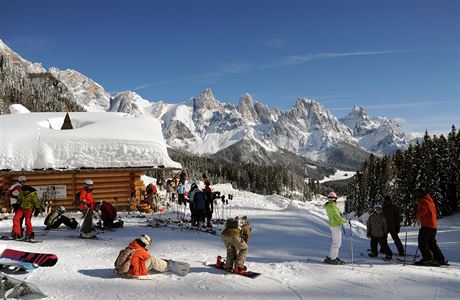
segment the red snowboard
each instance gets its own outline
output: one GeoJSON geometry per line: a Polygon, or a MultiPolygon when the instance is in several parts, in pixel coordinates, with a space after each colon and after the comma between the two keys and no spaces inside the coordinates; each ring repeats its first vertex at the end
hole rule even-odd
{"type": "Polygon", "coordinates": [[[18,250],[10,249],[6,249],[1,253],[0,258],[7,258],[19,261],[34,263],[42,267],[50,267],[55,265],[58,261],[58,257],[54,254],[40,253],[26,252],[18,250]]]}

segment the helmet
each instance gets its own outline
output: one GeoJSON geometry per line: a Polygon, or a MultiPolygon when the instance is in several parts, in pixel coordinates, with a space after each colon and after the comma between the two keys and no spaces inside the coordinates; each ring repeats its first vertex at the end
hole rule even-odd
{"type": "Polygon", "coordinates": [[[19,182],[26,182],[27,180],[26,176],[19,176],[18,179],[19,182]]]}
{"type": "Polygon", "coordinates": [[[87,187],[91,187],[93,185],[93,181],[89,179],[86,179],[84,182],[84,186],[87,187]]]}
{"type": "Polygon", "coordinates": [[[151,238],[148,235],[144,234],[142,235],[138,238],[145,246],[147,248],[152,242],[151,238]]]}
{"type": "Polygon", "coordinates": [[[336,193],[334,192],[330,192],[327,197],[330,198],[338,198],[336,193]]]}
{"type": "Polygon", "coordinates": [[[194,182],[191,186],[191,190],[193,190],[197,188],[198,188],[197,184],[195,183],[194,182]]]}
{"type": "Polygon", "coordinates": [[[373,207],[375,209],[382,209],[383,208],[381,204],[379,203],[375,203],[373,207]]]}
{"type": "Polygon", "coordinates": [[[56,209],[57,212],[61,214],[65,213],[65,207],[63,206],[58,206],[56,209]]]}

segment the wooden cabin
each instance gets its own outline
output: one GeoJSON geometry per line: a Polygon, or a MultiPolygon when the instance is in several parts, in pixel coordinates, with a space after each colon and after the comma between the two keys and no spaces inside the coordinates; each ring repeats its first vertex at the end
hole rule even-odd
{"type": "Polygon", "coordinates": [[[93,196],[96,201],[103,200],[111,202],[121,210],[128,208],[131,200],[140,201],[144,184],[140,178],[148,170],[160,169],[165,171],[181,169],[181,165],[169,158],[160,123],[156,118],[147,116],[132,116],[120,113],[83,113],[26,113],[6,115],[0,115],[0,208],[8,208],[10,204],[8,189],[22,174],[28,178],[26,184],[36,188],[41,199],[52,201],[52,206],[62,205],[69,210],[76,210],[75,195],[83,186],[83,181],[90,178],[93,182],[93,196]]]}

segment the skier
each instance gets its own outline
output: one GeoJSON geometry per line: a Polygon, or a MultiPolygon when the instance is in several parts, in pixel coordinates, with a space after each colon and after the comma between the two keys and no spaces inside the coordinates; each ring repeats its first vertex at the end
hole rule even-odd
{"type": "Polygon", "coordinates": [[[26,182],[27,180],[26,176],[19,176],[17,182],[10,186],[8,190],[10,197],[11,212],[15,212],[18,210],[19,206],[18,199],[19,193],[26,182]]]}
{"type": "Polygon", "coordinates": [[[195,222],[196,216],[196,210],[195,205],[193,201],[194,196],[195,192],[199,191],[198,187],[196,183],[192,183],[190,190],[188,193],[189,203],[189,207],[191,214],[191,220],[192,226],[195,222]]]}
{"type": "Polygon", "coordinates": [[[388,232],[387,227],[387,223],[385,218],[382,214],[382,205],[377,202],[374,206],[374,212],[369,217],[367,223],[367,237],[371,239],[370,243],[371,247],[371,253],[369,253],[369,257],[374,257],[378,256],[377,246],[379,243],[382,250],[386,255],[385,258],[391,260],[393,254],[391,250],[388,245],[387,238],[388,232]]]}
{"type": "Polygon", "coordinates": [[[32,226],[31,218],[34,211],[40,209],[40,201],[36,193],[36,189],[28,185],[24,185],[21,191],[18,196],[19,207],[13,219],[13,234],[16,239],[22,239],[22,230],[20,222],[21,218],[24,216],[25,223],[26,229],[26,240],[34,239],[34,234],[32,226]]]}
{"type": "Polygon", "coordinates": [[[84,216],[88,209],[95,210],[96,206],[96,204],[93,198],[92,190],[93,182],[93,181],[87,178],[84,182],[84,187],[80,190],[79,195],[80,203],[79,207],[84,216]]]}
{"type": "Polygon", "coordinates": [[[232,272],[244,274],[248,268],[244,265],[248,252],[248,244],[251,230],[248,222],[246,217],[244,217],[240,220],[238,216],[234,218],[230,218],[226,220],[225,229],[222,231],[221,236],[223,242],[227,250],[227,256],[224,268],[227,270],[232,272]]]}
{"type": "Polygon", "coordinates": [[[421,226],[418,237],[418,246],[423,258],[415,263],[417,265],[426,265],[431,266],[446,265],[447,263],[442,252],[437,244],[436,238],[437,228],[437,221],[436,208],[433,199],[429,194],[422,190],[416,191],[417,205],[416,218],[420,221],[421,226]]]}
{"type": "Polygon", "coordinates": [[[186,204],[185,199],[185,184],[181,182],[180,181],[178,188],[177,187],[178,199],[178,203],[179,205],[186,204]]]}
{"type": "Polygon", "coordinates": [[[102,229],[106,229],[123,227],[124,223],[121,219],[115,222],[113,221],[116,219],[117,215],[117,211],[115,207],[110,203],[106,201],[99,201],[97,206],[97,210],[100,211],[100,216],[102,221],[103,222],[98,224],[102,229]]]}
{"type": "Polygon", "coordinates": [[[185,185],[187,178],[187,174],[185,169],[183,169],[179,175],[180,180],[178,181],[181,183],[185,185]]]}
{"type": "Polygon", "coordinates": [[[46,216],[44,223],[46,226],[45,230],[55,229],[57,228],[62,224],[63,224],[70,228],[75,229],[77,228],[78,224],[78,223],[75,219],[75,218],[70,219],[66,216],[64,215],[65,211],[65,210],[64,206],[60,206],[53,208],[51,212],[46,216]]]}
{"type": "Polygon", "coordinates": [[[134,249],[136,250],[131,259],[130,270],[129,268],[128,274],[135,278],[147,275],[149,271],[156,272],[164,272],[167,267],[167,261],[152,255],[148,252],[148,248],[152,243],[151,239],[148,235],[144,234],[138,238],[134,240],[129,244],[128,248],[134,249]]]}
{"type": "Polygon", "coordinates": [[[387,224],[388,231],[390,234],[397,248],[399,256],[405,256],[404,248],[398,234],[399,234],[400,230],[401,216],[399,207],[393,204],[391,197],[387,195],[384,197],[383,210],[383,214],[386,220],[387,224]]]}
{"type": "Polygon", "coordinates": [[[206,181],[205,182],[205,187],[203,190],[204,194],[205,192],[206,200],[205,213],[207,225],[207,227],[212,227],[211,223],[213,211],[213,195],[212,190],[210,186],[210,182],[208,180],[206,181]]]}
{"type": "Polygon", "coordinates": [[[199,190],[195,183],[195,189],[191,191],[190,202],[191,208],[193,205],[192,221],[192,225],[195,226],[202,226],[203,223],[204,225],[204,220],[206,216],[206,195],[203,191],[199,190]]]}
{"type": "Polygon", "coordinates": [[[336,264],[345,264],[338,256],[342,238],[342,225],[347,223],[348,221],[342,218],[339,210],[336,204],[337,196],[335,192],[330,192],[327,197],[329,201],[325,203],[324,207],[326,210],[328,218],[329,227],[331,231],[331,236],[332,240],[330,250],[330,256],[326,256],[323,263],[336,264]]]}

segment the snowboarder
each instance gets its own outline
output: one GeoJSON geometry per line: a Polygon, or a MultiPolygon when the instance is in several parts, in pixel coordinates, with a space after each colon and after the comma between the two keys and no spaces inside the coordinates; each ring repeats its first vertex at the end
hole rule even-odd
{"type": "Polygon", "coordinates": [[[8,190],[10,197],[11,213],[16,212],[19,208],[18,197],[21,190],[23,186],[26,182],[27,180],[26,176],[19,176],[17,182],[10,186],[8,190]]]}
{"type": "Polygon", "coordinates": [[[225,229],[221,232],[221,237],[227,251],[227,256],[225,264],[225,269],[232,270],[236,273],[242,273],[246,272],[247,268],[244,264],[248,253],[248,244],[251,230],[248,222],[246,217],[241,218],[240,220],[238,216],[234,218],[230,218],[226,220],[225,229]]]}
{"type": "Polygon", "coordinates": [[[348,221],[341,217],[340,211],[336,204],[337,196],[335,192],[330,192],[327,197],[328,199],[324,206],[326,210],[328,218],[328,222],[331,232],[331,236],[332,240],[330,250],[330,255],[325,257],[324,263],[335,264],[345,264],[338,256],[341,244],[342,238],[342,225],[347,223],[348,221]]]}
{"type": "Polygon", "coordinates": [[[377,245],[379,244],[382,250],[386,255],[385,259],[392,259],[393,254],[391,250],[388,245],[387,238],[388,232],[386,219],[382,214],[382,204],[376,203],[373,208],[374,208],[374,212],[369,217],[367,223],[367,237],[371,239],[370,243],[371,249],[370,257],[378,257],[377,245]]]}
{"type": "Polygon", "coordinates": [[[431,265],[435,266],[440,265],[446,265],[447,263],[442,252],[437,244],[436,238],[437,230],[437,221],[436,208],[433,199],[428,193],[423,190],[418,190],[416,193],[417,205],[416,218],[420,221],[421,226],[418,237],[418,246],[423,258],[415,263],[417,265],[431,265]]]}
{"type": "Polygon", "coordinates": [[[387,227],[388,231],[392,238],[397,248],[399,256],[404,256],[405,254],[404,248],[402,243],[398,235],[400,231],[401,216],[399,207],[393,204],[391,197],[387,195],[384,197],[383,210],[383,214],[385,218],[387,223],[387,227]]]}
{"type": "Polygon", "coordinates": [[[115,222],[114,222],[117,216],[117,211],[115,207],[110,203],[106,201],[101,201],[103,202],[98,202],[97,208],[100,212],[100,216],[102,221],[102,224],[99,223],[99,226],[104,229],[117,228],[123,227],[124,223],[121,219],[115,222]]]}
{"type": "Polygon", "coordinates": [[[148,248],[152,243],[151,239],[148,235],[144,234],[138,238],[134,240],[129,244],[128,248],[134,249],[136,250],[132,256],[129,270],[128,275],[136,278],[140,276],[144,276],[148,274],[149,271],[154,272],[164,272],[167,267],[167,261],[150,254],[148,248]]]}
{"type": "Polygon", "coordinates": [[[18,201],[19,207],[13,219],[13,227],[12,231],[15,238],[20,240],[22,237],[22,230],[20,222],[21,218],[24,216],[25,223],[26,229],[26,240],[34,239],[34,234],[32,226],[31,218],[34,211],[40,209],[40,201],[36,193],[36,189],[28,185],[24,185],[21,190],[18,196],[18,201]]]}
{"type": "Polygon", "coordinates": [[[57,228],[62,224],[63,224],[72,229],[76,229],[78,225],[78,223],[75,219],[75,218],[70,219],[66,216],[64,215],[65,211],[65,207],[63,206],[59,206],[54,208],[53,208],[51,212],[46,216],[44,223],[46,226],[45,230],[55,229],[57,228]]]}
{"type": "Polygon", "coordinates": [[[90,209],[94,211],[96,207],[96,204],[93,198],[92,190],[93,182],[93,181],[87,178],[84,182],[84,187],[80,190],[79,195],[80,202],[79,206],[80,210],[84,216],[87,210],[90,209]]]}

